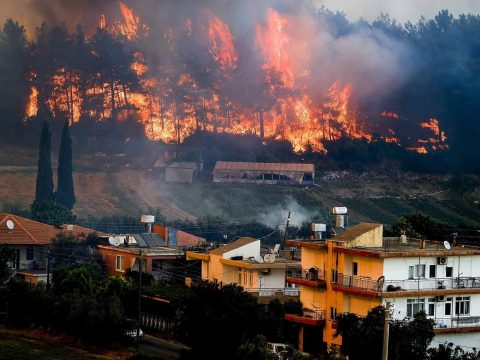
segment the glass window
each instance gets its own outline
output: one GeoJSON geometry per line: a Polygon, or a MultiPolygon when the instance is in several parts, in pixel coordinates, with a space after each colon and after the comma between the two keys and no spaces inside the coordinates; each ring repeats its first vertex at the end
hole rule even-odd
{"type": "Polygon", "coordinates": [[[431,278],[435,278],[436,276],[436,265],[430,265],[429,268],[429,277],[431,278]]]}
{"type": "Polygon", "coordinates": [[[453,275],[453,267],[446,267],[446,277],[452,277],[453,275]]]}
{"type": "Polygon", "coordinates": [[[445,305],[445,315],[451,315],[451,305],[453,305],[449,302],[446,302],[445,305]]]}
{"type": "Polygon", "coordinates": [[[429,298],[428,301],[428,316],[434,316],[435,314],[435,298],[429,298]]]}
{"type": "Polygon", "coordinates": [[[337,283],[338,281],[338,274],[337,270],[332,269],[332,283],[337,283]]]}
{"type": "Polygon", "coordinates": [[[354,275],[354,276],[358,275],[358,264],[357,262],[353,262],[352,265],[352,275],[354,275]]]}
{"type": "Polygon", "coordinates": [[[238,275],[238,284],[240,285],[242,282],[242,273],[240,269],[239,268],[238,275]]]}
{"type": "Polygon", "coordinates": [[[425,299],[420,299],[416,298],[414,299],[407,299],[407,317],[412,317],[417,313],[421,311],[425,311],[425,299]]]}
{"type": "Polygon", "coordinates": [[[330,320],[336,320],[336,308],[332,307],[330,307],[330,320]]]}
{"type": "Polygon", "coordinates": [[[253,285],[253,274],[250,270],[249,275],[249,286],[252,287],[253,285]]]}
{"type": "Polygon", "coordinates": [[[409,279],[424,277],[425,277],[425,271],[426,265],[424,264],[418,264],[414,266],[409,266],[409,279]]]}
{"type": "Polygon", "coordinates": [[[26,252],[26,260],[34,260],[34,248],[32,247],[27,247],[26,252]]]}
{"type": "Polygon", "coordinates": [[[456,297],[455,310],[455,314],[458,315],[469,315],[470,301],[470,297],[456,297]]]}
{"type": "Polygon", "coordinates": [[[116,258],[116,270],[123,270],[123,260],[122,256],[117,255],[116,258]]]}

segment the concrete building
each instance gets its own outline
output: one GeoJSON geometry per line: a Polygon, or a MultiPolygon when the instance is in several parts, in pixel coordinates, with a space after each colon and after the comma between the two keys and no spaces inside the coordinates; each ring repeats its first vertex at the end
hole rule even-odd
{"type": "Polygon", "coordinates": [[[213,182],[243,183],[274,184],[301,185],[307,185],[314,184],[314,164],[292,163],[269,163],[247,162],[231,162],[217,161],[213,174],[213,182]]]}
{"type": "Polygon", "coordinates": [[[372,307],[389,303],[392,307],[392,318],[397,319],[412,318],[415,313],[423,310],[435,323],[434,347],[440,342],[447,341],[463,346],[478,346],[480,335],[480,247],[453,246],[449,249],[441,242],[437,242],[406,238],[383,238],[383,228],[381,224],[361,223],[327,240],[289,240],[287,245],[301,247],[301,259],[303,271],[301,276],[287,278],[288,283],[300,285],[300,300],[305,308],[302,316],[287,314],[285,319],[302,324],[299,336],[299,348],[304,351],[316,350],[323,342],[329,345],[341,345],[342,341],[341,337],[334,338],[337,314],[346,313],[354,313],[364,317],[372,307]]]}
{"type": "Polygon", "coordinates": [[[139,258],[142,258],[142,271],[152,274],[155,280],[184,278],[196,274],[194,267],[188,265],[185,259],[185,252],[183,248],[200,245],[206,241],[204,239],[179,230],[158,225],[153,225],[153,233],[148,233],[115,235],[110,237],[107,243],[98,245],[97,249],[101,256],[105,265],[107,275],[118,275],[123,276],[129,269],[138,271],[139,258]]]}
{"type": "Polygon", "coordinates": [[[49,246],[55,237],[61,233],[79,235],[87,235],[95,231],[94,230],[76,225],[68,225],[54,226],[35,221],[15,215],[4,213],[0,213],[0,244],[7,245],[15,250],[15,259],[11,262],[11,267],[17,275],[23,277],[26,281],[31,283],[46,282],[47,278],[47,255],[49,246]]]}
{"type": "Polygon", "coordinates": [[[190,251],[186,253],[187,260],[201,260],[202,264],[201,277],[204,280],[220,282],[227,284],[237,284],[243,287],[246,291],[263,296],[272,296],[278,293],[294,296],[298,296],[298,287],[294,284],[286,284],[285,281],[286,274],[295,275],[300,269],[300,261],[295,258],[280,257],[278,253],[272,256],[272,251],[262,254],[261,247],[261,241],[253,238],[245,237],[219,247],[206,253],[202,253],[190,251]]]}

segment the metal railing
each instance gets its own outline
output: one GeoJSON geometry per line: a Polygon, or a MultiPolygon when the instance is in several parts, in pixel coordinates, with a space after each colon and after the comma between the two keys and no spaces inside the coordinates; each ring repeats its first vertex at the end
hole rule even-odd
{"type": "Polygon", "coordinates": [[[467,327],[471,327],[480,326],[480,316],[459,316],[461,317],[441,318],[437,318],[433,320],[435,321],[434,328],[448,328],[467,327]]]}
{"type": "Polygon", "coordinates": [[[303,269],[301,273],[297,273],[287,274],[287,277],[303,279],[313,281],[317,281],[322,280],[323,282],[326,278],[326,273],[324,270],[318,269],[314,267],[312,267],[308,269],[303,269]]]}
{"type": "Polygon", "coordinates": [[[383,288],[383,292],[405,291],[426,290],[449,289],[459,289],[480,288],[480,277],[452,277],[448,278],[422,278],[402,280],[385,280],[383,288]]]}
{"type": "Polygon", "coordinates": [[[287,296],[299,296],[299,288],[295,288],[287,287],[285,288],[247,288],[243,291],[250,293],[258,293],[258,296],[274,296],[278,293],[283,294],[287,296]]]}
{"type": "Polygon", "coordinates": [[[382,291],[383,285],[383,281],[378,280],[374,280],[369,277],[362,277],[349,275],[345,275],[341,273],[334,272],[332,275],[332,283],[341,286],[348,287],[377,292],[382,291]]]}
{"type": "Polygon", "coordinates": [[[325,320],[325,310],[316,310],[305,308],[303,310],[303,317],[308,318],[315,320],[325,320]]]}

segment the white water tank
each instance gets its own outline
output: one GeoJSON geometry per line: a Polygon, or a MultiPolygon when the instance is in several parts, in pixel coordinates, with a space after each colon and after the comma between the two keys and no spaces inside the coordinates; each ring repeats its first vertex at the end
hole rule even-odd
{"type": "Polygon", "coordinates": [[[325,232],[326,230],[326,224],[312,223],[311,226],[311,231],[315,233],[316,232],[325,232]]]}
{"type": "Polygon", "coordinates": [[[152,224],[154,223],[155,217],[152,215],[141,215],[141,219],[140,220],[142,224],[145,224],[145,233],[151,233],[152,231],[152,224]]]}

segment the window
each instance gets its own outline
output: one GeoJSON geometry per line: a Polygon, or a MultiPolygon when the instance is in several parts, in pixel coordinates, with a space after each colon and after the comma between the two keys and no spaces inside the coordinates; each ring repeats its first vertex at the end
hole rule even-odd
{"type": "Polygon", "coordinates": [[[425,299],[420,299],[416,298],[414,299],[407,299],[407,317],[412,317],[417,313],[421,311],[425,311],[425,299]]]}
{"type": "Polygon", "coordinates": [[[249,272],[249,286],[252,287],[253,285],[253,274],[250,270],[249,272]]]}
{"type": "Polygon", "coordinates": [[[451,303],[445,303],[445,315],[451,315],[451,303]]]}
{"type": "Polygon", "coordinates": [[[435,314],[435,298],[429,298],[428,301],[428,316],[434,316],[435,314]]]}
{"type": "Polygon", "coordinates": [[[34,260],[34,248],[32,247],[27,247],[26,252],[26,260],[34,260]]]}
{"type": "Polygon", "coordinates": [[[470,297],[466,296],[468,297],[456,297],[455,308],[455,315],[469,315],[470,301],[470,297]]]}
{"type": "Polygon", "coordinates": [[[431,278],[435,278],[436,276],[436,265],[430,265],[429,268],[429,277],[431,278]]]}
{"type": "Polygon", "coordinates": [[[409,279],[418,278],[424,278],[425,276],[425,271],[426,265],[424,264],[418,264],[414,266],[409,266],[409,279]]]}
{"type": "Polygon", "coordinates": [[[452,277],[453,275],[453,267],[446,267],[446,277],[452,277]]]}
{"type": "Polygon", "coordinates": [[[332,283],[337,283],[338,281],[338,274],[337,270],[332,269],[332,283]]]}
{"type": "Polygon", "coordinates": [[[242,272],[241,268],[238,268],[238,284],[241,285],[242,281],[242,272]]]}
{"type": "Polygon", "coordinates": [[[336,321],[336,308],[332,307],[330,307],[330,320],[334,321],[335,319],[336,321]]]}
{"type": "Polygon", "coordinates": [[[352,275],[354,275],[354,276],[358,275],[358,264],[357,262],[353,262],[352,265],[352,275]]]}
{"type": "Polygon", "coordinates": [[[116,270],[123,270],[123,257],[118,255],[116,257],[116,270]]]}

